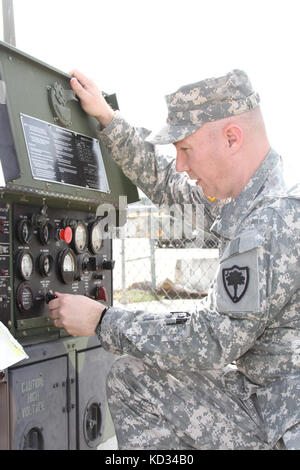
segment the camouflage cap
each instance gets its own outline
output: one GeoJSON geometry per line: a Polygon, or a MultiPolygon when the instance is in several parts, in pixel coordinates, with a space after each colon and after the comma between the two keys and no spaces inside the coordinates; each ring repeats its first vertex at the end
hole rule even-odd
{"type": "Polygon", "coordinates": [[[168,144],[180,141],[200,128],[204,123],[214,121],[246,112],[258,106],[260,101],[258,94],[253,91],[252,86],[245,72],[238,70],[233,70],[224,76],[215,78],[210,78],[181,87],[174,93],[166,96],[168,111],[167,125],[162,128],[159,132],[150,134],[146,140],[154,144],[168,144]]]}

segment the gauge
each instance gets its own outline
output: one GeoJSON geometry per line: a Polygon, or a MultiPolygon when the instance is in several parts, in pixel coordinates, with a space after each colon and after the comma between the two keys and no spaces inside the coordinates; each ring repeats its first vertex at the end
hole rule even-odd
{"type": "Polygon", "coordinates": [[[51,235],[53,230],[52,226],[48,223],[46,223],[39,228],[39,238],[42,245],[48,245],[50,240],[51,235]]]}
{"type": "Polygon", "coordinates": [[[64,272],[73,272],[75,267],[74,261],[74,257],[70,254],[72,253],[68,253],[64,258],[62,268],[64,272]]]}
{"type": "Polygon", "coordinates": [[[101,226],[99,222],[95,222],[91,227],[90,234],[90,246],[91,250],[94,254],[98,253],[101,249],[103,241],[101,226]]]}
{"type": "Polygon", "coordinates": [[[27,243],[31,240],[32,234],[32,225],[30,221],[26,219],[23,219],[19,221],[17,227],[17,235],[19,239],[20,242],[24,244],[29,244],[27,243]]]}
{"type": "Polygon", "coordinates": [[[73,282],[75,277],[76,265],[76,261],[74,252],[70,249],[65,249],[67,250],[64,250],[60,253],[58,261],[58,265],[61,276],[63,280],[66,284],[73,282]]]}
{"type": "Polygon", "coordinates": [[[24,282],[19,285],[19,286],[16,293],[17,303],[17,305],[20,311],[24,312],[28,312],[32,309],[33,305],[33,293],[29,283],[24,282]]]}
{"type": "Polygon", "coordinates": [[[47,255],[43,254],[39,256],[39,269],[42,276],[45,277],[49,276],[52,270],[53,264],[53,259],[51,255],[47,255]]]}
{"type": "Polygon", "coordinates": [[[74,246],[77,253],[81,253],[82,252],[86,249],[88,241],[88,234],[86,225],[82,222],[79,222],[74,230],[74,246]]]}
{"type": "Polygon", "coordinates": [[[23,278],[27,280],[28,279],[30,278],[33,272],[33,261],[32,256],[28,253],[25,252],[22,256],[21,258],[20,265],[20,270],[23,278]]]}
{"type": "Polygon", "coordinates": [[[32,255],[28,252],[26,251],[22,251],[22,252],[18,254],[17,261],[17,267],[20,275],[24,280],[28,280],[31,276],[33,272],[33,259],[32,255]]]}

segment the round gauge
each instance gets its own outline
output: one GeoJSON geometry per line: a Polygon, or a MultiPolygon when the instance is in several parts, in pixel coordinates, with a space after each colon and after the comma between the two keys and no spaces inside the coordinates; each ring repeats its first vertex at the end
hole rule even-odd
{"type": "Polygon", "coordinates": [[[22,312],[28,312],[32,309],[33,305],[33,293],[31,288],[29,284],[25,282],[24,282],[19,285],[19,286],[16,293],[17,303],[18,309],[22,312]]]}
{"type": "Polygon", "coordinates": [[[19,221],[17,227],[17,234],[20,242],[24,244],[28,244],[31,239],[32,235],[32,225],[30,221],[25,219],[23,219],[19,221]]]}
{"type": "Polygon", "coordinates": [[[88,234],[86,225],[82,222],[79,222],[74,230],[74,245],[77,252],[77,253],[81,253],[82,252],[86,249],[88,241],[88,234]]]}
{"type": "Polygon", "coordinates": [[[98,253],[101,249],[103,241],[102,233],[100,223],[96,222],[92,225],[90,233],[90,246],[91,250],[94,254],[98,253]]]}
{"type": "Polygon", "coordinates": [[[75,277],[76,267],[76,260],[74,252],[70,249],[66,249],[60,253],[58,261],[58,265],[61,276],[63,280],[66,284],[73,282],[75,277]]]}
{"type": "Polygon", "coordinates": [[[41,227],[39,229],[39,237],[41,244],[46,245],[48,245],[50,241],[50,237],[53,229],[52,228],[52,227],[48,222],[41,227]]]}
{"type": "Polygon", "coordinates": [[[17,265],[20,276],[25,280],[28,280],[31,276],[33,272],[34,265],[33,264],[33,259],[32,255],[28,252],[27,251],[23,251],[18,255],[17,260],[17,265]]]}
{"type": "Polygon", "coordinates": [[[75,262],[74,257],[70,254],[72,253],[69,253],[64,257],[63,262],[62,268],[64,272],[73,272],[75,267],[75,262]]]}
{"type": "Polygon", "coordinates": [[[52,256],[42,254],[39,259],[39,269],[42,276],[45,277],[49,276],[52,270],[53,264],[53,260],[52,256]]]}

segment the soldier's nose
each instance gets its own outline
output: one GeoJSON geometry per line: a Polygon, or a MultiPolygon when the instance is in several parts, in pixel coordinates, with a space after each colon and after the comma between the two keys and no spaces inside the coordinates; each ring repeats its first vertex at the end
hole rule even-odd
{"type": "Polygon", "coordinates": [[[190,169],[188,165],[185,157],[181,152],[177,152],[176,163],[176,171],[179,172],[186,172],[190,169]]]}

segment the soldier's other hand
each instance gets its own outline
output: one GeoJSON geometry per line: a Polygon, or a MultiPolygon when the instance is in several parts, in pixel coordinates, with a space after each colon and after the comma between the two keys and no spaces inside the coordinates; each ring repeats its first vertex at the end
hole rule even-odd
{"type": "Polygon", "coordinates": [[[106,307],[98,302],[82,295],[64,294],[55,292],[56,298],[50,301],[48,305],[50,310],[49,317],[53,319],[56,327],[64,328],[71,336],[95,336],[95,330],[101,317],[103,311],[106,307]]]}
{"type": "Polygon", "coordinates": [[[114,117],[114,112],[108,104],[100,91],[94,82],[78,70],[74,69],[70,74],[72,78],[70,82],[71,87],[76,94],[80,100],[83,110],[88,114],[94,117],[96,117],[103,126],[107,126],[111,122],[114,117]]]}

